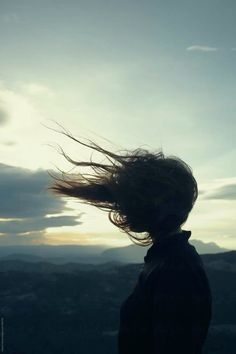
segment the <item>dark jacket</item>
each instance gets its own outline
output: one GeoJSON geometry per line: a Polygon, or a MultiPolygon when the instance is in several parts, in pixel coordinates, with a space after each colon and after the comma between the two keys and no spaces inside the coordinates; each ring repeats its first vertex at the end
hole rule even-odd
{"type": "Polygon", "coordinates": [[[191,231],[182,230],[182,233],[178,233],[154,244],[148,249],[147,254],[144,258],[144,265],[133,291],[121,305],[118,338],[118,346],[119,354],[202,354],[202,349],[207,336],[212,314],[212,294],[202,261],[194,246],[190,245],[188,240],[191,235],[191,231]]]}

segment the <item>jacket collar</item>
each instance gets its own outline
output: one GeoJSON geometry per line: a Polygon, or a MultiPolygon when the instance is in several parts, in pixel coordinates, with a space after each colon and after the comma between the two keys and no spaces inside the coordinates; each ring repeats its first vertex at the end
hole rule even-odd
{"type": "Polygon", "coordinates": [[[187,243],[191,235],[191,231],[183,230],[182,231],[165,237],[160,240],[158,240],[154,243],[152,245],[148,250],[146,255],[144,258],[145,263],[149,262],[155,258],[157,254],[158,254],[164,249],[168,248],[168,249],[177,247],[180,241],[181,242],[187,243]],[[178,244],[175,243],[177,242],[178,244]]]}

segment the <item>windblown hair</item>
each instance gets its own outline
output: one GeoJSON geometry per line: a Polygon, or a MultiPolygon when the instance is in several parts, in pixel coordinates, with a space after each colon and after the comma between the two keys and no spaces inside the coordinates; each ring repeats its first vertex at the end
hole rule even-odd
{"type": "Polygon", "coordinates": [[[90,158],[90,162],[76,161],[72,159],[61,149],[62,154],[69,162],[78,167],[91,167],[94,174],[81,173],[71,174],[62,171],[62,178],[50,175],[54,179],[54,183],[48,189],[55,193],[79,199],[81,202],[92,205],[109,213],[109,220],[129,236],[132,242],[141,246],[149,245],[159,238],[179,228],[186,220],[198,196],[198,187],[190,167],[180,158],[173,156],[165,156],[162,150],[152,153],[147,150],[139,148],[132,151],[126,150],[122,153],[114,153],[104,149],[89,139],[90,145],[77,139],[65,130],[61,133],[81,144],[105,155],[109,163],[95,163],[90,158]],[[138,234],[145,233],[143,237],[138,234]]]}

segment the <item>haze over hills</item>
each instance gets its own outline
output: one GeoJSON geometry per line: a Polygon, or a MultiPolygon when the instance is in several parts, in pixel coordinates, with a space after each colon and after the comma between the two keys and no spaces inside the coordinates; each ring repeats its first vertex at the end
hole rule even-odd
{"type": "MultiPolygon", "coordinates": [[[[137,263],[143,263],[144,257],[151,246],[143,247],[133,244],[133,245],[111,248],[104,246],[65,245],[23,245],[1,246],[0,249],[0,260],[20,260],[30,262],[47,262],[56,264],[73,263],[96,264],[100,264],[108,262],[137,263]]],[[[220,247],[214,242],[205,243],[198,240],[191,240],[189,243],[193,245],[199,254],[211,254],[230,251],[230,250],[220,247]]]]}
{"type": "Polygon", "coordinates": [[[41,261],[44,262],[48,262],[58,264],[71,262],[90,263],[101,263],[101,253],[110,246],[95,246],[73,245],[13,245],[9,246],[0,246],[0,260],[19,260],[31,262],[37,262],[41,261]]]}
{"type": "Polygon", "coordinates": [[[100,252],[110,247],[108,246],[92,245],[86,246],[88,245],[76,245],[72,244],[60,245],[56,245],[41,244],[37,245],[18,245],[0,246],[0,257],[6,255],[13,253],[18,253],[22,254],[22,253],[35,255],[40,256],[51,256],[49,257],[58,256],[62,256],[70,254],[71,255],[92,254],[96,255],[101,253],[100,252]]]}
{"type": "MultiPolygon", "coordinates": [[[[131,245],[124,247],[114,248],[103,251],[102,256],[107,260],[117,260],[127,263],[136,263],[143,262],[143,259],[146,254],[149,247],[142,247],[135,245],[131,245]]],[[[227,249],[220,247],[215,243],[214,242],[206,243],[203,242],[199,240],[193,240],[189,241],[189,243],[194,246],[199,254],[208,254],[231,251],[227,249]]]]}
{"type": "MultiPolygon", "coordinates": [[[[90,263],[80,262],[78,257],[77,262],[69,261],[65,263],[65,258],[63,262],[59,259],[59,261],[55,262],[50,261],[50,258],[33,256],[29,256],[28,259],[25,254],[19,255],[15,254],[0,258],[0,272],[13,271],[28,273],[42,273],[46,274],[59,273],[76,273],[80,271],[85,271],[108,272],[112,271],[116,272],[118,268],[127,266],[134,267],[142,267],[142,262],[125,262],[113,260],[102,261],[100,264],[96,263],[90,263]]],[[[210,269],[232,272],[236,273],[236,250],[218,253],[206,254],[200,255],[206,267],[210,269]]]]}

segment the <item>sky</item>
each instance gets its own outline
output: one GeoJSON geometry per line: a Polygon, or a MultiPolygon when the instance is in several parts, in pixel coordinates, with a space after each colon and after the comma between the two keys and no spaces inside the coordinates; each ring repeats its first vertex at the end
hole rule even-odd
{"type": "MultiPolygon", "coordinates": [[[[59,153],[57,146],[61,146],[73,159],[88,160],[92,152],[57,132],[58,123],[77,137],[91,139],[104,147],[114,151],[142,147],[153,151],[162,148],[165,155],[177,155],[190,165],[198,182],[199,196],[187,221],[181,228],[192,231],[192,239],[215,243],[229,249],[236,249],[236,223],[235,218],[236,196],[236,132],[235,101],[236,85],[236,2],[232,0],[147,0],[143,1],[87,0],[53,0],[0,0],[0,41],[1,45],[0,72],[0,245],[23,244],[102,244],[108,247],[132,244],[128,236],[110,223],[105,212],[69,199],[49,194],[47,190],[50,180],[47,170],[55,171],[57,167],[68,172],[72,167],[59,153]]],[[[93,159],[101,162],[102,156],[94,153],[93,159]]]]}

